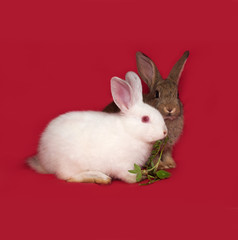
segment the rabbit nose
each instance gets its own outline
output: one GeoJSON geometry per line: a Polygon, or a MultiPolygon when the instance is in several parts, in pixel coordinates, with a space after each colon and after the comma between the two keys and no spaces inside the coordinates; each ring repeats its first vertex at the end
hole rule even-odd
{"type": "Polygon", "coordinates": [[[176,109],[177,108],[168,108],[164,107],[164,111],[168,113],[174,113],[176,109]]]}

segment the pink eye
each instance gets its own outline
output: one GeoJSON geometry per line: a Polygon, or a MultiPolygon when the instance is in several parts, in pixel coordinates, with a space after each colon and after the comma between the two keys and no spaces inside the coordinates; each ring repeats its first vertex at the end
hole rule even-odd
{"type": "Polygon", "coordinates": [[[148,123],[150,119],[149,116],[143,116],[141,119],[143,123],[148,123]]]}

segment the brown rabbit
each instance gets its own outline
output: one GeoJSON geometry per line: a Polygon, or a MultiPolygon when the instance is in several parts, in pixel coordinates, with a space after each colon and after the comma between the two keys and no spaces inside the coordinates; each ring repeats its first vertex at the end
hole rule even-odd
{"type": "MultiPolygon", "coordinates": [[[[164,151],[160,165],[160,169],[176,168],[176,164],[172,156],[172,152],[173,146],[177,141],[182,133],[184,121],[183,112],[183,106],[179,98],[178,89],[179,80],[181,75],[187,59],[189,55],[189,51],[186,51],[173,67],[169,74],[168,79],[163,79],[160,74],[156,66],[152,60],[141,52],[137,52],[136,55],[137,66],[138,72],[143,81],[148,85],[149,89],[149,93],[143,96],[144,102],[149,104],[159,110],[162,115],[163,116],[168,129],[168,134],[169,140],[164,151]]],[[[103,111],[108,112],[118,112],[119,110],[113,102],[106,106],[103,111]]]]}

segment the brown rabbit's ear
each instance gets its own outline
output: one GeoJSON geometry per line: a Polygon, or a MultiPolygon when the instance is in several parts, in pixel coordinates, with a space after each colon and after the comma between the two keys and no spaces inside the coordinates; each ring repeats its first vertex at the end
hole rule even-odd
{"type": "Polygon", "coordinates": [[[186,62],[189,55],[189,51],[185,51],[183,55],[176,63],[173,67],[169,74],[168,79],[170,79],[174,81],[178,84],[186,62]]]}
{"type": "Polygon", "coordinates": [[[136,55],[136,59],[138,72],[143,81],[147,84],[150,90],[154,88],[155,83],[159,81],[163,81],[163,80],[156,66],[152,60],[144,54],[141,52],[137,52],[136,55]]]}

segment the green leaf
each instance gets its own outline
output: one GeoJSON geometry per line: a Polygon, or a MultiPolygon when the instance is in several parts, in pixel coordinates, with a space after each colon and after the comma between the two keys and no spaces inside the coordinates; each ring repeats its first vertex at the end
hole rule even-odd
{"type": "Polygon", "coordinates": [[[138,172],[141,172],[141,167],[136,164],[134,164],[134,170],[138,172]]]}
{"type": "Polygon", "coordinates": [[[145,186],[150,184],[150,182],[146,182],[148,183],[144,183],[138,184],[141,186],[145,186]]]}
{"type": "Polygon", "coordinates": [[[136,164],[134,164],[134,169],[133,170],[129,170],[127,171],[134,174],[141,173],[141,167],[136,164]]]}
{"type": "Polygon", "coordinates": [[[139,184],[140,186],[144,186],[149,185],[156,182],[160,180],[161,179],[158,179],[154,180],[144,183],[139,184]]]}
{"type": "Polygon", "coordinates": [[[171,175],[172,174],[168,172],[163,170],[160,170],[156,172],[156,176],[157,174],[158,178],[163,179],[169,178],[171,175]]]}
{"type": "Polygon", "coordinates": [[[138,172],[135,170],[129,170],[127,171],[133,174],[136,174],[138,172]]]}
{"type": "Polygon", "coordinates": [[[136,181],[139,182],[142,180],[142,173],[140,172],[138,173],[137,173],[136,177],[136,181]]]}

